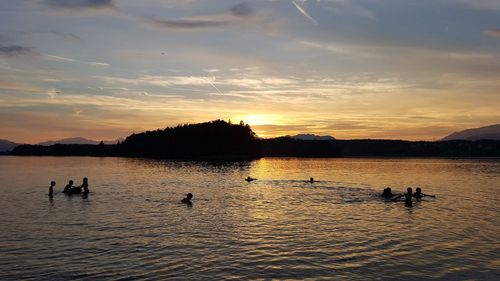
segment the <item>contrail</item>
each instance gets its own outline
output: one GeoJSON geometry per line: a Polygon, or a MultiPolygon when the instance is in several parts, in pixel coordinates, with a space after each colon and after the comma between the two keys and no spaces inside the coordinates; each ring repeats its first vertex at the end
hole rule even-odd
{"type": "Polygon", "coordinates": [[[222,95],[224,94],[216,87],[214,83],[211,82],[213,81],[209,81],[211,80],[207,78],[209,77],[206,78],[207,80],[212,86],[214,88],[222,95]]]}
{"type": "Polygon", "coordinates": [[[299,12],[303,15],[314,24],[317,25],[319,24],[313,17],[309,15],[302,5],[297,3],[295,0],[292,0],[292,2],[299,12]]]}

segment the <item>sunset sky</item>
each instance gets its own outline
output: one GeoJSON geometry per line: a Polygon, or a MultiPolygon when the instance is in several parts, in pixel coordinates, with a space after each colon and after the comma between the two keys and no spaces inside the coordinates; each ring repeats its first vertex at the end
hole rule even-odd
{"type": "Polygon", "coordinates": [[[257,0],[248,1],[208,0],[9,0],[0,2],[0,139],[29,143],[78,136],[99,140],[116,139],[137,132],[175,125],[221,119],[249,123],[259,136],[266,137],[302,133],[329,135],[342,139],[361,138],[382,138],[420,140],[436,140],[454,131],[500,123],[500,0],[257,0]]]}

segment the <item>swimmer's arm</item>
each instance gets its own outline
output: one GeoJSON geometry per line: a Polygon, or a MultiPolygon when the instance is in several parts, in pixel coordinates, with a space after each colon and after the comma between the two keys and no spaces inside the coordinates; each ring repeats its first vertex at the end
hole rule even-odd
{"type": "Polygon", "coordinates": [[[421,192],[422,195],[435,198],[437,196],[433,195],[430,195],[422,193],[421,192]]]}
{"type": "Polygon", "coordinates": [[[395,201],[402,197],[403,196],[405,195],[403,194],[398,195],[394,196],[391,200],[395,201]]]}

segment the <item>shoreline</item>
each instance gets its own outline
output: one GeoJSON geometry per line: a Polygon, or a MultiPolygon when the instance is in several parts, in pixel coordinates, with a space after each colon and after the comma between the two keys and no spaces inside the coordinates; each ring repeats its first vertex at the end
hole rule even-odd
{"type": "Polygon", "coordinates": [[[252,159],[229,160],[207,159],[178,158],[168,158],[146,157],[118,156],[120,155],[113,156],[111,155],[104,156],[90,155],[17,155],[0,153],[0,157],[55,157],[59,158],[72,157],[106,158],[142,159],[153,160],[178,161],[201,162],[249,162],[264,159],[389,159],[432,159],[455,160],[500,160],[500,156],[484,157],[455,157],[433,156],[345,156],[325,157],[303,156],[263,156],[258,158],[252,159]]]}

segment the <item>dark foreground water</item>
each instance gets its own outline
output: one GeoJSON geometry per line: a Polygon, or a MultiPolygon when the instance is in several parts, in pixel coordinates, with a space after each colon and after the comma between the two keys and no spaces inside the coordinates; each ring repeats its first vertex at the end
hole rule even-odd
{"type": "Polygon", "coordinates": [[[168,279],[191,280],[255,279],[414,280],[430,279],[469,280],[500,280],[500,160],[382,159],[264,159],[252,162],[224,164],[178,162],[117,158],[52,157],[0,157],[0,280],[164,280],[168,279]],[[408,186],[422,186],[424,193],[438,195],[415,203],[412,209],[405,207],[403,202],[386,202],[375,195],[386,185],[402,192],[408,186]],[[60,193],[68,179],[72,179],[79,185],[83,176],[88,177],[92,193],[86,199],[79,195],[70,197],[60,193]],[[55,197],[50,201],[46,194],[50,180],[57,181],[55,197]],[[194,194],[192,207],[180,204],[180,200],[188,191],[194,194]],[[248,183],[243,180],[247,176],[257,177],[257,181],[248,183]],[[312,176],[319,181],[312,184],[305,182],[312,176]]]}

